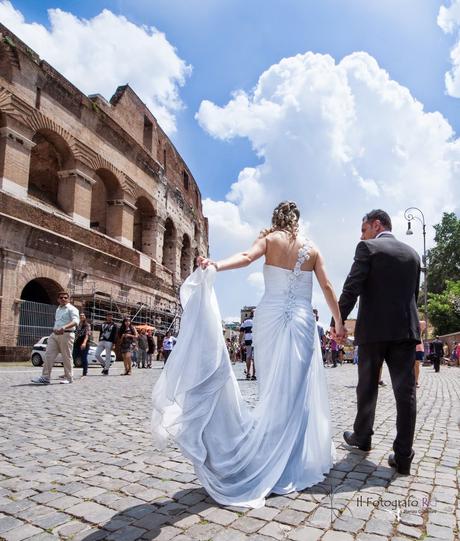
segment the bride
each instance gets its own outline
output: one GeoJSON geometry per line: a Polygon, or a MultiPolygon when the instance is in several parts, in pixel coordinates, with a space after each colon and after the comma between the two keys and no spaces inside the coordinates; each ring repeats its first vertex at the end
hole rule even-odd
{"type": "Polygon", "coordinates": [[[332,441],[328,396],[316,323],[311,304],[312,276],[314,272],[336,323],[336,335],[344,336],[345,332],[334,292],[326,274],[322,256],[310,241],[301,239],[298,234],[300,213],[295,202],[282,202],[274,209],[271,227],[263,231],[249,250],[216,262],[199,257],[200,267],[184,282],[180,294],[184,311],[177,343],[153,391],[152,429],[156,446],[164,449],[168,437],[172,437],[183,453],[193,464],[197,477],[212,498],[220,504],[247,507],[261,507],[270,493],[283,494],[301,490],[322,481],[332,467],[335,453],[332,441]],[[242,398],[229,358],[222,332],[221,318],[213,287],[217,272],[244,267],[265,255],[264,275],[265,293],[256,310],[253,331],[254,358],[258,376],[259,398],[257,405],[252,411],[242,398]]]}

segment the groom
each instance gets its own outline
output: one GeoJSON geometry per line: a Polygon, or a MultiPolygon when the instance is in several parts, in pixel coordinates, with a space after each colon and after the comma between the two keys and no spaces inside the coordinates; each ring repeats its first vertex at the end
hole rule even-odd
{"type": "MultiPolygon", "coordinates": [[[[355,345],[359,345],[358,381],[357,390],[357,413],[354,424],[354,432],[344,432],[345,443],[365,451],[370,451],[378,389],[380,370],[385,359],[389,370],[396,401],[397,415],[396,423],[397,433],[388,463],[401,474],[409,474],[414,454],[412,447],[414,436],[416,416],[416,385],[414,371],[416,344],[420,342],[420,333],[417,306],[420,272],[420,260],[418,254],[407,245],[397,240],[391,232],[392,226],[390,217],[385,211],[378,209],[370,212],[363,218],[361,228],[361,241],[357,246],[353,264],[345,282],[339,303],[342,318],[344,323],[359,298],[359,307],[355,332],[355,345]]],[[[333,320],[331,332],[335,333],[333,320]]]]}

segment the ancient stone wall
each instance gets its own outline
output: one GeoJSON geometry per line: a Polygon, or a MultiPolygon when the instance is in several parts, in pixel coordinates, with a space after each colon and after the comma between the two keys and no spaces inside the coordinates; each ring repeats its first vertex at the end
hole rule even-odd
{"type": "Polygon", "coordinates": [[[127,291],[134,302],[148,294],[160,305],[169,306],[177,302],[178,285],[191,272],[194,256],[208,253],[207,221],[202,212],[201,197],[196,181],[174,146],[151,113],[128,85],[119,87],[109,102],[100,96],[86,96],[0,24],[0,261],[1,275],[0,346],[13,346],[23,290],[33,280],[52,280],[61,287],[85,289],[85,284],[97,284],[98,291],[127,291]]]}

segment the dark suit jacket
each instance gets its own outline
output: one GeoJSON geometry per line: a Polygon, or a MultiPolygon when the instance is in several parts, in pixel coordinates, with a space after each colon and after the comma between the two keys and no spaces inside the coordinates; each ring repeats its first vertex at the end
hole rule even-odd
{"type": "Polygon", "coordinates": [[[342,319],[345,321],[359,298],[359,307],[355,333],[355,345],[380,342],[407,340],[420,341],[420,334],[417,304],[420,276],[420,258],[412,248],[396,239],[392,234],[388,232],[375,239],[362,241],[357,245],[354,262],[345,282],[339,302],[342,319]]]}

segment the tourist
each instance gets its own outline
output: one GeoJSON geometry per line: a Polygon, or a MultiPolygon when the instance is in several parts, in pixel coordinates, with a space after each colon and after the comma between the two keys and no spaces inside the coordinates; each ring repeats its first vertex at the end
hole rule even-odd
{"type": "Polygon", "coordinates": [[[37,378],[32,379],[32,383],[45,385],[50,384],[51,373],[55,360],[60,352],[64,368],[64,374],[65,378],[60,381],[64,384],[69,384],[73,382],[73,369],[72,352],[75,335],[75,328],[79,323],[79,310],[69,303],[69,294],[66,290],[58,293],[58,301],[59,305],[56,310],[54,326],[52,333],[48,338],[47,346],[45,354],[45,360],[41,376],[37,378]]]}
{"type": "Polygon", "coordinates": [[[431,343],[432,353],[433,366],[436,373],[439,373],[441,360],[443,356],[443,343],[439,338],[439,336],[436,336],[435,340],[431,343]]]}
{"type": "Polygon", "coordinates": [[[131,375],[132,371],[132,353],[135,345],[135,341],[137,337],[137,331],[131,323],[131,317],[125,316],[118,332],[118,335],[120,339],[120,349],[122,356],[125,371],[120,375],[131,375]]]}
{"type": "Polygon", "coordinates": [[[147,362],[148,340],[145,328],[141,330],[138,336],[138,368],[147,368],[147,362]]]}
{"type": "Polygon", "coordinates": [[[323,326],[318,323],[319,319],[318,309],[313,309],[313,312],[315,316],[315,319],[317,323],[317,328],[320,341],[321,355],[322,355],[323,365],[325,364],[326,358],[326,337],[323,326]]]}
{"type": "Polygon", "coordinates": [[[80,321],[75,331],[75,338],[72,355],[74,363],[80,358],[82,369],[82,377],[86,377],[88,370],[88,354],[90,345],[91,327],[84,313],[80,313],[80,321]]]}
{"type": "Polygon", "coordinates": [[[117,326],[113,321],[113,313],[107,313],[105,322],[102,325],[98,344],[96,349],[95,356],[103,369],[101,373],[105,376],[108,376],[111,363],[111,352],[116,340],[118,330],[117,326]],[[101,354],[105,349],[105,361],[103,360],[101,354]]]}
{"type": "Polygon", "coordinates": [[[244,320],[240,328],[240,335],[244,341],[240,342],[245,345],[244,346],[246,357],[246,379],[256,380],[256,371],[254,362],[253,357],[253,321],[254,313],[255,312],[251,311],[248,318],[244,320]],[[252,377],[251,374],[251,366],[252,368],[252,377]]]}
{"type": "Polygon", "coordinates": [[[330,339],[329,346],[331,354],[331,360],[333,368],[337,367],[337,362],[339,358],[339,349],[340,347],[338,343],[331,337],[330,339]]]}
{"type": "Polygon", "coordinates": [[[174,337],[170,331],[168,331],[163,341],[162,348],[162,350],[164,363],[165,365],[171,353],[176,342],[176,338],[174,337]]]}
{"type": "Polygon", "coordinates": [[[153,357],[155,353],[155,342],[152,330],[148,330],[147,335],[148,346],[147,353],[147,368],[152,368],[152,363],[153,357]]]}

